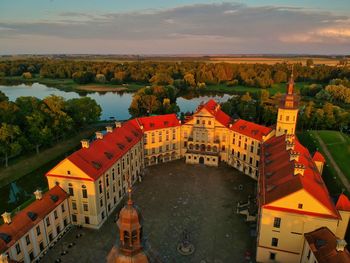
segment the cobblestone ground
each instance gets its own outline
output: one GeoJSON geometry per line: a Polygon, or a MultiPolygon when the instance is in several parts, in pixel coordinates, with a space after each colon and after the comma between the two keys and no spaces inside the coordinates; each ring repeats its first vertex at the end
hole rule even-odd
{"type": "MultiPolygon", "coordinates": [[[[246,201],[249,195],[253,195],[255,190],[255,181],[224,164],[217,168],[200,165],[187,165],[181,160],[147,168],[144,180],[133,188],[133,199],[140,208],[144,219],[144,236],[152,252],[160,257],[165,262],[185,263],[189,262],[200,263],[217,263],[250,262],[245,260],[245,254],[248,250],[254,255],[255,247],[255,238],[250,236],[250,229],[243,216],[235,214],[235,210],[237,201],[246,201]],[[182,256],[177,251],[177,245],[182,239],[184,230],[189,233],[190,242],[195,246],[195,252],[189,256],[182,256]]],[[[74,228],[51,249],[47,255],[43,258],[42,262],[54,262],[58,257],[64,262],[105,262],[106,256],[118,237],[118,230],[114,222],[115,214],[98,230],[79,229],[74,228]],[[67,249],[67,245],[73,241],[77,245],[67,249]],[[63,250],[68,250],[68,255],[60,255],[63,250]],[[79,238],[75,238],[78,233],[84,234],[79,238]]]]}

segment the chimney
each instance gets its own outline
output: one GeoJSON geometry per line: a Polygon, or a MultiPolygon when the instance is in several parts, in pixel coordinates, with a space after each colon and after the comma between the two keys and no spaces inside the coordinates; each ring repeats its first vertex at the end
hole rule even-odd
{"type": "Polygon", "coordinates": [[[94,134],[96,135],[96,139],[103,139],[103,133],[100,131],[98,131],[94,134]]]}
{"type": "Polygon", "coordinates": [[[289,151],[287,150],[292,150],[293,152],[295,144],[294,142],[287,142],[286,145],[286,150],[289,151]]]}
{"type": "Polygon", "coordinates": [[[294,175],[298,175],[299,174],[303,176],[304,174],[305,169],[306,169],[304,165],[299,163],[295,163],[294,166],[294,175]]]}
{"type": "Polygon", "coordinates": [[[0,254],[0,263],[9,263],[8,259],[8,255],[6,254],[0,254]]]}
{"type": "Polygon", "coordinates": [[[336,250],[339,252],[343,252],[347,244],[347,242],[345,240],[341,239],[342,240],[338,239],[336,241],[336,250]]]}
{"type": "Polygon", "coordinates": [[[122,126],[121,122],[117,121],[115,123],[116,128],[120,128],[122,126]]]}
{"type": "Polygon", "coordinates": [[[218,111],[220,108],[220,104],[217,104],[215,107],[215,111],[218,111]]]}
{"type": "Polygon", "coordinates": [[[229,128],[232,128],[232,123],[230,123],[229,126],[229,128]]]}
{"type": "Polygon", "coordinates": [[[2,215],[3,220],[5,224],[11,224],[12,220],[11,217],[11,213],[6,212],[5,211],[2,215]]]}
{"type": "Polygon", "coordinates": [[[42,198],[42,191],[38,189],[34,192],[34,194],[36,198],[36,200],[41,200],[42,198]]]}
{"type": "Polygon", "coordinates": [[[113,127],[111,126],[106,126],[106,130],[108,134],[109,133],[113,132],[113,127]]]}
{"type": "Polygon", "coordinates": [[[83,140],[81,140],[82,148],[89,148],[89,140],[85,139],[83,140]]]}
{"type": "Polygon", "coordinates": [[[290,151],[290,161],[296,160],[294,161],[299,161],[299,159],[300,153],[295,151],[290,151]]]}

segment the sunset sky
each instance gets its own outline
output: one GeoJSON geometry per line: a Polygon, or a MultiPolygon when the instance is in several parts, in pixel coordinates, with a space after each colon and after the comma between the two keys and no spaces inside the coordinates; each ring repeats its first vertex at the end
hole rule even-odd
{"type": "Polygon", "coordinates": [[[124,1],[120,0],[46,0],[24,1],[0,0],[0,54],[9,54],[32,53],[36,54],[55,53],[128,54],[256,54],[268,53],[344,54],[350,54],[350,0],[297,0],[293,1],[249,0],[244,1],[174,0],[170,1],[160,0],[153,1],[135,0],[124,1]]]}

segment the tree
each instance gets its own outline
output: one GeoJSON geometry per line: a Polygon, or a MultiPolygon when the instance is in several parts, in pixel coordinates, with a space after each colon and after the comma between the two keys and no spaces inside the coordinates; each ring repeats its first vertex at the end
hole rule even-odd
{"type": "Polygon", "coordinates": [[[163,72],[158,72],[154,75],[153,75],[149,82],[153,84],[154,85],[171,85],[175,82],[174,81],[171,76],[167,73],[163,72]]]}
{"type": "Polygon", "coordinates": [[[86,84],[92,82],[94,80],[94,76],[92,72],[84,71],[79,71],[74,73],[73,73],[72,77],[75,82],[79,84],[86,84]]]}
{"type": "Polygon", "coordinates": [[[5,167],[8,167],[8,159],[11,155],[16,154],[21,151],[21,147],[17,140],[16,140],[21,133],[20,129],[19,127],[15,125],[11,125],[6,123],[2,123],[0,129],[0,151],[5,157],[5,167]]]}
{"type": "Polygon", "coordinates": [[[99,120],[102,111],[101,106],[97,104],[95,100],[94,100],[89,97],[83,97],[81,98],[76,98],[66,101],[65,106],[65,110],[67,113],[72,119],[76,127],[79,128],[84,127],[89,124],[93,123],[99,120]]]}
{"type": "Polygon", "coordinates": [[[29,72],[24,72],[22,75],[23,78],[27,79],[31,79],[32,78],[32,74],[29,72]]]}
{"type": "Polygon", "coordinates": [[[96,82],[101,83],[105,83],[106,82],[106,78],[104,74],[96,74],[95,79],[96,82]]]}
{"type": "Polygon", "coordinates": [[[193,74],[191,73],[187,73],[184,77],[184,81],[187,85],[188,86],[193,88],[196,87],[196,82],[193,74]]]}
{"type": "Polygon", "coordinates": [[[314,63],[313,59],[310,58],[306,60],[306,66],[309,67],[313,66],[314,64],[314,63]]]}

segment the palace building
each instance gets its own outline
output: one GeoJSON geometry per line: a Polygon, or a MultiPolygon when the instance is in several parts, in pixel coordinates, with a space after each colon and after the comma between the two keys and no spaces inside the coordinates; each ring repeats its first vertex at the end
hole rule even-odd
{"type": "MultiPolygon", "coordinates": [[[[312,155],[299,141],[295,134],[298,113],[299,99],[294,90],[294,82],[292,76],[279,106],[276,127],[267,127],[244,120],[230,117],[220,109],[220,105],[213,100],[200,104],[192,116],[187,116],[182,123],[175,114],[136,118],[123,122],[116,122],[114,127],[108,126],[105,131],[97,132],[94,140],[83,140],[81,148],[63,160],[46,174],[50,191],[61,191],[69,194],[64,199],[66,210],[69,214],[69,218],[62,212],[58,213],[59,218],[64,217],[67,223],[98,229],[121,201],[129,186],[142,178],[145,167],[182,158],[188,164],[199,164],[214,166],[225,163],[257,181],[256,211],[251,211],[248,204],[239,204],[238,211],[247,216],[247,221],[257,220],[257,262],[338,262],[329,257],[344,257],[349,254],[344,246],[344,240],[350,217],[350,200],[343,194],[338,197],[331,197],[322,178],[322,173],[325,160],[321,153],[317,152],[312,155]],[[320,258],[327,249],[335,252],[324,261],[320,258]],[[343,245],[335,248],[334,243],[343,245]],[[333,242],[331,247],[327,242],[333,242]]],[[[148,262],[141,248],[141,227],[139,214],[130,198],[129,202],[122,210],[118,224],[121,233],[119,247],[112,250],[108,262],[148,262]],[[137,257],[139,261],[131,261],[125,258],[131,255],[137,257]]],[[[26,245],[25,233],[32,231],[29,227],[25,232],[10,228],[5,225],[0,226],[0,252],[15,260],[20,258],[28,263],[42,250],[26,245]],[[16,244],[20,244],[22,252],[28,251],[16,257],[16,244]],[[31,257],[30,250],[34,253],[31,257]]],[[[45,241],[44,247],[60,232],[52,228],[52,238],[45,241]]],[[[49,211],[43,214],[37,213],[41,221],[45,221],[49,211]]],[[[17,214],[15,218],[27,218],[26,212],[17,214]]],[[[38,239],[34,232],[29,235],[37,243],[38,239]]]]}

